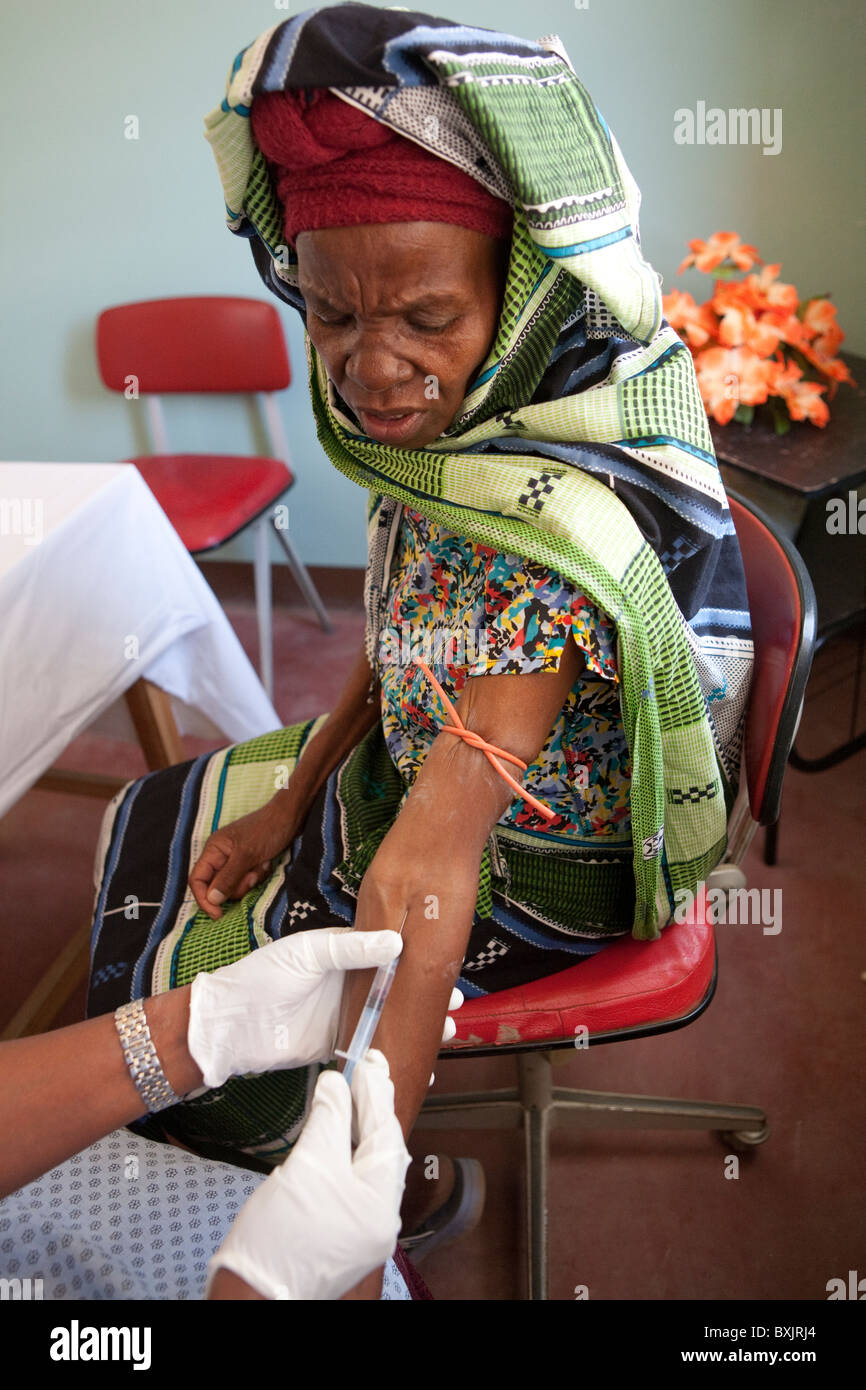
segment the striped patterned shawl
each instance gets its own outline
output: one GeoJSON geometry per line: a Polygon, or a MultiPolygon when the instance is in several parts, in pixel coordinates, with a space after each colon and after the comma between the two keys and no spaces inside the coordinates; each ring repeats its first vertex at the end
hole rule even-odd
{"type": "Polygon", "coordinates": [[[446,434],[424,450],[383,446],[362,433],[308,340],[310,385],[319,438],[334,466],[369,491],[368,654],[373,659],[396,529],[403,503],[475,542],[537,561],[572,579],[617,624],[622,716],[632,764],[631,806],[636,894],[634,936],[650,940],[670,918],[677,890],[693,890],[725,852],[727,815],[738,783],[742,721],[751,672],[752,647],[742,562],[689,352],[662,316],[659,279],[641,254],[638,227],[639,192],[615,140],[555,37],[534,43],[421,15],[351,4],[310,12],[274,26],[239,54],[228,77],[226,100],[204,119],[225,193],[227,224],[250,241],[256,266],[269,289],[304,314],[293,247],[286,245],[272,173],[252,137],[249,112],[256,93],[322,85],[472,174],[515,208],[513,242],[500,320],[490,354],[446,434]]]}

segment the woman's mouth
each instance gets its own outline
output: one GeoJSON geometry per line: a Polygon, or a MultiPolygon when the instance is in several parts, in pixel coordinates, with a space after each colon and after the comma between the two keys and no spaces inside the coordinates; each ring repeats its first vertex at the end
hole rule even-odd
{"type": "Polygon", "coordinates": [[[389,412],[376,412],[352,407],[365,433],[379,442],[388,443],[399,443],[413,435],[418,428],[424,413],[422,410],[412,410],[401,413],[389,412]]]}

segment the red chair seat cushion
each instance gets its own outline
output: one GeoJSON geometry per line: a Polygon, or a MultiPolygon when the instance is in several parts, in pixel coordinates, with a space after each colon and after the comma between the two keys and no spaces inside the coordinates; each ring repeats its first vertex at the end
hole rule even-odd
{"type": "Polygon", "coordinates": [[[443,1048],[445,1054],[481,1046],[507,1046],[574,1039],[577,1026],[586,1025],[590,1035],[676,1021],[691,1013],[705,998],[713,976],[715,955],[713,926],[709,922],[670,924],[657,941],[641,942],[628,938],[606,947],[600,954],[579,965],[527,985],[470,1000],[454,1015],[458,1034],[443,1048]]]}
{"type": "Polygon", "coordinates": [[[189,551],[193,554],[220,546],[237,534],[281,495],[295,480],[285,462],[268,457],[195,454],[136,457],[125,461],[136,466],[189,551]]]}

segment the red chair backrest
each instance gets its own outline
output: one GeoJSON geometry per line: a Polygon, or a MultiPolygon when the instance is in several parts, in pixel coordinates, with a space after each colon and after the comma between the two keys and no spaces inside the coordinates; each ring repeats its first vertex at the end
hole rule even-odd
{"type": "Polygon", "coordinates": [[[812,658],[816,621],[814,592],[806,567],[791,543],[764,517],[742,499],[728,495],[744,565],[755,650],[755,661],[746,717],[743,757],[752,817],[762,826],[778,820],[783,776],[793,741],[812,658]]]}
{"type": "Polygon", "coordinates": [[[260,300],[236,297],[197,296],[160,299],[112,307],[99,314],[96,333],[96,350],[101,378],[107,388],[121,392],[126,389],[130,375],[137,378],[140,393],[215,392],[266,392],[286,389],[292,377],[280,316],[274,306],[260,300]]]}

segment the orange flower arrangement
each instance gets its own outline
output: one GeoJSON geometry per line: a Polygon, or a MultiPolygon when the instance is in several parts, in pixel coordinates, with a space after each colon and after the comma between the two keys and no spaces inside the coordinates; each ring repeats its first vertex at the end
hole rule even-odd
{"type": "Polygon", "coordinates": [[[692,266],[715,277],[715,290],[710,300],[698,305],[690,294],[675,290],[663,297],[664,315],[692,352],[702,397],[709,415],[721,425],[734,420],[751,425],[756,407],[767,403],[771,409],[777,434],[789,431],[791,420],[807,420],[823,429],[830,417],[825,392],[832,400],[840,382],[855,384],[845,363],[835,355],[845,336],[836,320],[836,309],[827,295],[800,302],[797,288],[778,279],[781,264],[764,265],[755,247],[743,243],[736,232],[716,232],[706,241],[698,239],[689,242],[690,252],[679,267],[678,274],[692,266]],[[737,272],[752,272],[757,264],[764,268],[735,280],[737,272]]]}

